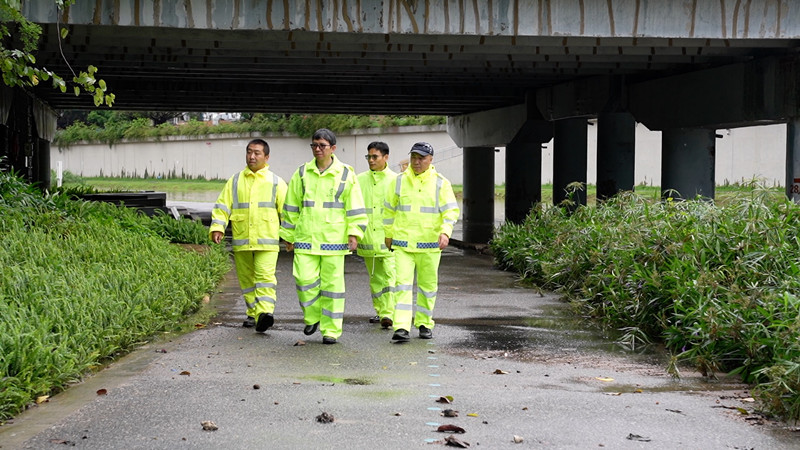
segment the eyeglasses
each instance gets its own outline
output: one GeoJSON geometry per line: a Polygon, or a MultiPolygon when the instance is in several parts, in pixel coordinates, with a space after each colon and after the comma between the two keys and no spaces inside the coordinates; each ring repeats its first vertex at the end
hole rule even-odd
{"type": "Polygon", "coordinates": [[[367,154],[369,155],[365,155],[365,159],[369,161],[370,160],[377,160],[382,155],[371,155],[367,154]]]}
{"type": "Polygon", "coordinates": [[[313,150],[318,148],[323,150],[328,147],[330,147],[330,145],[328,144],[322,144],[312,143],[311,145],[310,143],[310,148],[313,150]]]}

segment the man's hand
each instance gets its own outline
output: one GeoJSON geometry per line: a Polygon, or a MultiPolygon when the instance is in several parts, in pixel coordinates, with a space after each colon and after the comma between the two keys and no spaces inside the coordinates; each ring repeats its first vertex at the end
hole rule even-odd
{"type": "Polygon", "coordinates": [[[438,243],[439,247],[440,250],[444,250],[449,244],[449,238],[446,234],[442,233],[439,237],[438,243]]]}
{"type": "Polygon", "coordinates": [[[224,233],[219,231],[213,231],[211,235],[211,239],[213,243],[218,244],[220,243],[223,237],[224,233]]]}
{"type": "Polygon", "coordinates": [[[392,250],[392,238],[385,238],[385,243],[386,247],[390,250],[392,250]]]}
{"type": "Polygon", "coordinates": [[[292,252],[294,247],[294,244],[289,242],[285,242],[285,247],[287,252],[292,252]]]}
{"type": "Polygon", "coordinates": [[[348,247],[350,251],[356,251],[357,249],[358,242],[357,237],[353,235],[349,235],[348,238],[348,247]]]}

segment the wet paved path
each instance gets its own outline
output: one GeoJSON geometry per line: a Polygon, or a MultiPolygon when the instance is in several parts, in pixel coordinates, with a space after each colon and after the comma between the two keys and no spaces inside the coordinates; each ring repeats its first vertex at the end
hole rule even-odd
{"type": "Polygon", "coordinates": [[[442,260],[440,291],[434,316],[437,322],[432,341],[419,340],[414,330],[409,344],[391,344],[391,333],[366,321],[372,313],[365,268],[358,257],[348,257],[346,268],[347,298],[344,333],[336,346],[321,345],[321,335],[303,336],[301,314],[293,289],[290,255],[281,253],[275,326],[263,335],[240,327],[245,311],[232,273],[213,300],[220,313],[207,327],[173,340],[148,344],[100,373],[0,428],[0,448],[63,448],[65,444],[88,449],[262,448],[285,449],[309,448],[388,449],[426,447],[450,435],[436,431],[440,424],[456,424],[467,432],[452,436],[471,444],[470,448],[703,448],[787,449],[800,447],[800,434],[751,423],[732,407],[752,409],[745,386],[722,382],[709,384],[692,375],[678,381],[669,377],[657,357],[628,355],[568,317],[568,311],[556,298],[514,285],[514,274],[493,270],[490,258],[449,248],[442,260]],[[335,417],[332,423],[320,423],[315,418],[325,412],[335,417]],[[214,421],[218,431],[202,431],[202,421],[214,421]],[[458,417],[443,417],[443,409],[458,410],[458,417]],[[436,402],[442,396],[451,396],[452,405],[436,402]],[[524,441],[512,443],[515,435],[524,441]]]}

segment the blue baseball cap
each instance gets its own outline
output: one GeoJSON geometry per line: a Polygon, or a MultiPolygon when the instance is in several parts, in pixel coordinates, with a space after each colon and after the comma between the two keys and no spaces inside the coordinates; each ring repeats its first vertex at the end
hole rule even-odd
{"type": "Polygon", "coordinates": [[[429,156],[427,155],[433,156],[434,152],[432,145],[426,142],[418,142],[413,145],[411,151],[408,153],[415,153],[419,154],[423,156],[429,156]]]}

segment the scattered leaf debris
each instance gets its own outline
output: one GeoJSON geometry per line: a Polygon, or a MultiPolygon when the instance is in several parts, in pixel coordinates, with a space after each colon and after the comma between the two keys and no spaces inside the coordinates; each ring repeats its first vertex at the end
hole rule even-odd
{"type": "Polygon", "coordinates": [[[508,372],[500,369],[496,369],[493,373],[494,374],[508,374],[508,372]]]}
{"type": "Polygon", "coordinates": [[[468,413],[467,416],[470,417],[478,417],[480,416],[476,413],[468,413]]]}
{"type": "Polygon", "coordinates": [[[608,377],[596,377],[594,378],[600,381],[607,382],[615,381],[614,380],[614,378],[608,377]]]}
{"type": "Polygon", "coordinates": [[[441,413],[442,416],[447,417],[458,417],[458,415],[459,411],[454,410],[450,409],[446,409],[441,412],[441,413]]]}
{"type": "Polygon", "coordinates": [[[650,442],[651,440],[650,438],[635,434],[631,433],[629,433],[629,434],[626,438],[626,439],[634,441],[645,442],[650,442]]]}
{"type": "Polygon", "coordinates": [[[212,421],[202,421],[201,423],[203,431],[214,431],[218,430],[218,426],[212,421]]]}
{"type": "Polygon", "coordinates": [[[436,402],[441,403],[448,404],[452,403],[453,399],[453,397],[451,396],[440,396],[436,401],[436,402]]]}
{"type": "Polygon", "coordinates": [[[316,417],[316,421],[322,423],[331,423],[335,421],[334,416],[326,412],[323,412],[323,413],[319,415],[316,417]]]}
{"type": "Polygon", "coordinates": [[[448,436],[445,440],[445,445],[461,448],[467,448],[471,445],[467,442],[463,441],[459,439],[454,436],[448,436]]]}
{"type": "Polygon", "coordinates": [[[158,349],[154,351],[157,353],[167,353],[167,350],[165,349],[158,349]]]}
{"type": "Polygon", "coordinates": [[[38,396],[35,401],[37,405],[48,401],[49,397],[49,395],[44,395],[42,396],[38,396]]]}
{"type": "Polygon", "coordinates": [[[257,390],[261,388],[259,384],[254,384],[253,387],[254,390],[257,390]]]}
{"type": "Polygon", "coordinates": [[[190,376],[191,374],[191,372],[187,371],[183,371],[178,374],[181,375],[190,376]]]}
{"type": "Polygon", "coordinates": [[[306,345],[306,342],[302,340],[298,340],[294,345],[295,346],[302,346],[306,345]]]}
{"type": "Polygon", "coordinates": [[[438,432],[466,433],[466,430],[458,426],[451,424],[446,424],[444,425],[440,425],[437,429],[438,432]]]}
{"type": "Polygon", "coordinates": [[[515,443],[521,443],[524,441],[523,437],[516,435],[514,435],[512,439],[512,442],[515,443]]]}
{"type": "Polygon", "coordinates": [[[96,394],[99,396],[107,395],[108,392],[106,388],[105,390],[104,388],[96,391],[96,394]]]}

